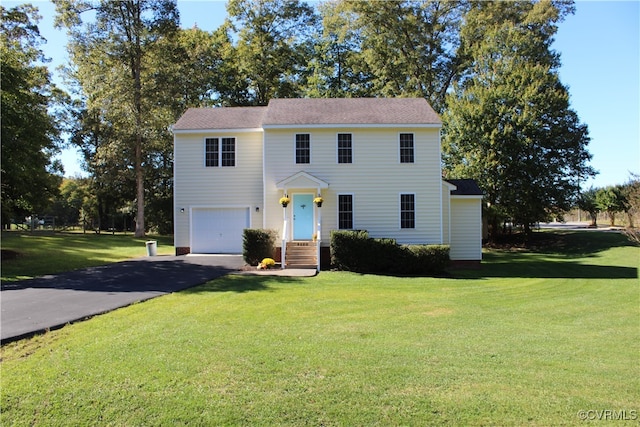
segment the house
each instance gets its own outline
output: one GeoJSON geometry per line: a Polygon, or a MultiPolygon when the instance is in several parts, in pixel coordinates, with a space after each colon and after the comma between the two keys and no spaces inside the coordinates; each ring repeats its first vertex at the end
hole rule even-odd
{"type": "Polygon", "coordinates": [[[366,229],[371,237],[395,238],[399,244],[449,244],[452,261],[479,263],[482,256],[481,192],[472,180],[443,180],[441,170],[440,132],[442,124],[440,118],[423,98],[352,98],[347,99],[274,99],[265,107],[194,108],[187,110],[174,126],[174,177],[175,239],[176,253],[242,253],[243,228],[261,228],[277,230],[285,265],[293,265],[293,252],[300,246],[311,246],[314,265],[321,265],[320,254],[326,261],[331,231],[338,229],[366,229]],[[291,201],[285,208],[279,201],[285,196],[291,201]],[[320,206],[314,202],[319,197],[323,200],[320,206]]]}

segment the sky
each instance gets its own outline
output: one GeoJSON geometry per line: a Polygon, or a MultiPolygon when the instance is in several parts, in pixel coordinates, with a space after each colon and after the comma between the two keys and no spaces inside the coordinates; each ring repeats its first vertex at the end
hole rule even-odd
{"type": "MultiPolygon", "coordinates": [[[[559,26],[552,48],[560,53],[562,65],[559,71],[562,83],[568,86],[571,99],[571,108],[577,112],[581,122],[587,124],[591,140],[588,149],[593,156],[590,163],[600,174],[582,184],[583,189],[627,183],[631,172],[640,174],[640,1],[576,1],[576,13],[567,17],[559,26]]],[[[48,1],[38,0],[30,2],[38,7],[43,18],[39,24],[40,33],[48,42],[42,46],[45,56],[51,58],[50,68],[56,84],[63,86],[55,67],[67,63],[65,30],[53,29],[55,7],[48,1]]],[[[203,30],[212,31],[222,23],[226,15],[225,2],[212,0],[178,0],[182,28],[190,28],[196,25],[203,30]]],[[[81,170],[78,151],[70,147],[61,154],[66,176],[77,176],[85,173],[81,170]]],[[[24,2],[2,0],[2,5],[8,9],[24,2]]]]}

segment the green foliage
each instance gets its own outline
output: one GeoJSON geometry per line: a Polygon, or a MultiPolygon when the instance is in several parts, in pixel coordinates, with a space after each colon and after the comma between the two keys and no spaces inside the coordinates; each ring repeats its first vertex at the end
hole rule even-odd
{"type": "Polygon", "coordinates": [[[247,85],[247,103],[253,105],[266,105],[271,98],[287,98],[300,96],[300,81],[307,73],[306,69],[310,61],[311,45],[310,36],[317,20],[314,9],[302,1],[294,0],[275,0],[266,2],[259,0],[230,0],[227,5],[231,26],[237,35],[237,63],[233,65],[239,70],[239,76],[247,85]]]}
{"type": "Polygon", "coordinates": [[[256,266],[265,258],[273,256],[275,248],[275,241],[277,234],[274,230],[254,229],[244,229],[243,234],[243,257],[245,262],[249,265],[256,266]]]}
{"type": "Polygon", "coordinates": [[[410,254],[407,274],[422,274],[426,273],[436,274],[441,273],[448,268],[450,261],[449,253],[451,249],[446,245],[407,245],[407,250],[410,254]]]}
{"type": "Polygon", "coordinates": [[[82,92],[82,102],[76,105],[73,141],[81,147],[88,167],[96,181],[96,194],[100,216],[105,217],[135,201],[136,235],[143,236],[147,227],[145,223],[145,201],[147,197],[156,202],[154,207],[166,209],[164,214],[156,214],[156,228],[166,228],[166,219],[171,217],[171,210],[166,211],[167,194],[172,194],[169,184],[171,177],[172,136],[167,125],[176,121],[183,107],[174,101],[181,87],[178,83],[180,69],[176,63],[182,58],[177,53],[178,15],[175,2],[134,0],[113,2],[69,0],[56,0],[57,24],[66,27],[70,34],[69,54],[73,67],[67,75],[82,92]],[[90,11],[95,12],[95,22],[82,22],[83,14],[90,11]]]}
{"type": "Polygon", "coordinates": [[[609,216],[611,226],[615,226],[615,214],[619,212],[623,212],[627,210],[627,200],[621,187],[617,186],[610,186],[598,189],[595,195],[595,203],[599,210],[606,211],[609,216]]]}
{"type": "MultiPolygon", "coordinates": [[[[579,122],[577,114],[569,108],[569,93],[558,77],[559,55],[550,48],[557,23],[573,10],[570,6],[559,2],[478,2],[466,16],[462,34],[462,48],[471,60],[468,70],[447,99],[447,109],[444,115],[443,159],[447,178],[474,178],[481,187],[490,206],[497,207],[529,233],[531,224],[561,213],[571,208],[579,192],[579,183],[595,173],[587,164],[591,157],[586,147],[589,141],[587,126],[579,122]]],[[[493,237],[499,228],[497,218],[489,218],[493,237]]]]}
{"type": "Polygon", "coordinates": [[[40,18],[35,7],[28,5],[23,5],[10,9],[0,6],[0,56],[2,60],[0,71],[1,98],[0,103],[2,123],[1,130],[0,177],[2,224],[8,224],[11,220],[35,213],[43,213],[57,194],[61,179],[61,165],[51,159],[57,153],[61,127],[52,111],[63,101],[63,94],[52,84],[50,75],[46,67],[38,64],[46,61],[39,47],[43,40],[39,33],[37,25],[40,18]]]}
{"type": "Polygon", "coordinates": [[[342,231],[334,230],[331,234],[330,248],[332,265],[339,270],[351,271],[363,273],[373,273],[403,275],[433,275],[441,274],[449,266],[449,247],[442,245],[398,245],[394,239],[385,239],[381,238],[375,239],[369,238],[367,231],[342,231]]]}
{"type": "Polygon", "coordinates": [[[591,188],[586,191],[581,193],[577,201],[578,208],[590,214],[591,220],[591,226],[597,226],[597,216],[600,209],[596,201],[597,189],[591,188]]]}
{"type": "Polygon", "coordinates": [[[420,2],[414,1],[372,1],[360,0],[331,2],[323,10],[326,26],[323,42],[325,56],[321,57],[329,74],[326,80],[330,86],[337,87],[332,92],[372,96],[396,97],[401,96],[425,97],[438,112],[444,109],[444,98],[454,76],[461,71],[462,62],[457,53],[459,42],[459,29],[463,14],[468,7],[468,1],[445,2],[439,1],[420,2]]]}

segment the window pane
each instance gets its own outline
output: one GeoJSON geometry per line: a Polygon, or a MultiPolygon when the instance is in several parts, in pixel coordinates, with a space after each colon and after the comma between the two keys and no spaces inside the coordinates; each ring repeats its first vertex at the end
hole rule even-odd
{"type": "Polygon", "coordinates": [[[310,163],[310,134],[296,134],[296,151],[295,155],[297,164],[306,164],[310,163]]]}
{"type": "Polygon", "coordinates": [[[401,194],[400,203],[400,218],[401,228],[406,229],[404,228],[411,229],[415,228],[415,195],[411,194],[401,194]]]}
{"type": "Polygon", "coordinates": [[[224,166],[235,166],[235,138],[222,138],[222,142],[221,165],[224,166]]]}
{"type": "Polygon", "coordinates": [[[352,134],[338,134],[338,163],[352,163],[352,134]]]}
{"type": "Polygon", "coordinates": [[[338,195],[338,229],[353,229],[353,195],[338,195]]]}
{"type": "Polygon", "coordinates": [[[215,167],[219,166],[218,160],[219,152],[219,147],[218,138],[206,138],[205,141],[205,167],[215,167]]]}
{"type": "Polygon", "coordinates": [[[414,134],[400,134],[400,163],[414,163],[414,134]]]}

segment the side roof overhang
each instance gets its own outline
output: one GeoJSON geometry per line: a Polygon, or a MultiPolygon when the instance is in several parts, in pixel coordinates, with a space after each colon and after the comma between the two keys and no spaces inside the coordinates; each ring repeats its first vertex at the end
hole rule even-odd
{"type": "Polygon", "coordinates": [[[442,181],[454,187],[452,189],[450,186],[452,197],[469,198],[483,198],[483,192],[477,184],[475,180],[471,179],[449,179],[442,181]]]}

